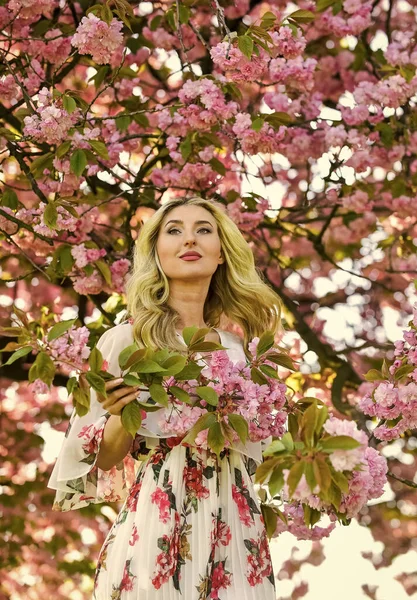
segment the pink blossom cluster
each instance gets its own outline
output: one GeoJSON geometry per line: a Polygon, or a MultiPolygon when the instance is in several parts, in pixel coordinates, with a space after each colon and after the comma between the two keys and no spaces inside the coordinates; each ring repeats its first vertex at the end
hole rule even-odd
{"type": "Polygon", "coordinates": [[[417,302],[413,307],[413,317],[410,323],[411,330],[403,330],[403,340],[395,341],[395,359],[389,370],[391,376],[389,380],[374,383],[373,389],[367,391],[358,404],[361,411],[368,415],[379,419],[380,423],[373,431],[373,435],[380,440],[389,441],[399,438],[405,431],[417,429],[417,302]],[[399,369],[409,366],[409,379],[401,383],[395,377],[399,369]]]}
{"type": "Polygon", "coordinates": [[[51,144],[59,144],[68,138],[69,131],[77,121],[79,116],[79,109],[70,114],[63,108],[60,101],[54,102],[48,89],[44,87],[40,91],[38,95],[38,103],[37,112],[30,116],[24,117],[24,134],[33,138],[39,142],[45,142],[51,144]]]}
{"type": "Polygon", "coordinates": [[[206,190],[211,188],[216,182],[220,175],[215,172],[209,164],[198,162],[196,163],[187,163],[181,170],[168,164],[161,168],[157,168],[152,171],[151,178],[153,184],[162,188],[169,187],[175,187],[192,189],[197,190],[206,190]]]}
{"type": "Polygon", "coordinates": [[[119,293],[123,293],[125,287],[126,279],[129,269],[131,265],[131,261],[125,258],[123,258],[113,262],[110,266],[110,269],[112,277],[112,290],[119,293]]]}
{"type": "Polygon", "coordinates": [[[10,74],[0,78],[0,97],[2,100],[2,102],[6,102],[14,104],[20,96],[20,92],[19,88],[12,75],[10,74]]]}
{"type": "Polygon", "coordinates": [[[87,275],[84,274],[75,276],[73,278],[73,287],[76,292],[81,295],[98,294],[102,291],[105,285],[105,281],[103,277],[99,271],[96,268],[91,274],[87,275]]]}
{"type": "Polygon", "coordinates": [[[179,100],[187,105],[186,109],[179,109],[179,113],[187,118],[192,128],[196,127],[199,123],[208,120],[210,125],[215,124],[218,119],[225,120],[229,119],[238,111],[238,105],[235,101],[226,102],[224,93],[219,86],[212,79],[202,78],[195,81],[191,80],[187,80],[182,87],[178,94],[179,100]],[[200,119],[195,124],[192,122],[193,110],[200,119]]]}
{"type": "MultiPolygon", "coordinates": [[[[216,409],[228,422],[228,413],[240,414],[249,424],[249,440],[255,442],[271,437],[280,437],[284,434],[287,415],[285,408],[286,400],[286,386],[275,378],[267,378],[269,383],[261,385],[252,381],[251,376],[251,365],[243,361],[233,363],[228,356],[227,352],[222,350],[211,353],[211,358],[201,372],[201,376],[207,379],[207,385],[215,390],[219,397],[219,403],[216,409]]],[[[184,436],[196,422],[201,415],[207,412],[205,400],[200,401],[203,407],[194,407],[174,400],[169,408],[160,411],[159,427],[165,432],[170,432],[178,436],[184,436]]],[[[195,381],[175,383],[175,378],[171,377],[164,384],[168,390],[170,385],[177,384],[194,396],[195,381]]],[[[207,439],[207,430],[203,430],[196,438],[196,444],[206,447],[207,439]]],[[[251,343],[254,350],[260,338],[254,338],[251,343]]],[[[267,360],[267,353],[265,363],[274,364],[267,360]]],[[[235,434],[236,443],[239,437],[235,434]]]]}
{"type": "Polygon", "coordinates": [[[406,103],[417,91],[417,75],[409,82],[399,73],[378,81],[377,83],[369,81],[361,81],[353,91],[353,96],[357,104],[365,106],[376,105],[382,108],[386,107],[397,108],[406,103]]]}
{"type": "Polygon", "coordinates": [[[85,362],[88,358],[91,351],[87,344],[90,333],[86,326],[79,327],[73,326],[69,330],[59,337],[48,343],[51,352],[51,356],[56,364],[61,364],[64,366],[69,363],[74,369],[85,370],[86,365],[85,362]]]}
{"type": "Polygon", "coordinates": [[[257,211],[251,212],[243,206],[243,200],[238,197],[235,201],[227,205],[227,211],[230,217],[239,228],[241,231],[250,231],[264,221],[265,217],[265,211],[271,208],[268,199],[261,198],[257,206],[257,211]]]}
{"type": "Polygon", "coordinates": [[[280,126],[277,131],[265,121],[260,131],[255,131],[252,127],[252,119],[248,113],[241,112],[236,115],[232,130],[239,142],[243,151],[248,154],[271,153],[279,152],[281,148],[281,144],[286,136],[287,130],[286,126],[280,126]]]}
{"type": "Polygon", "coordinates": [[[417,51],[414,40],[414,32],[410,30],[397,30],[392,33],[391,41],[384,53],[386,59],[392,66],[404,66],[409,64],[417,66],[417,51]]]}
{"type": "Polygon", "coordinates": [[[59,5],[58,0],[38,0],[35,2],[32,0],[9,0],[7,6],[9,10],[15,13],[19,13],[19,17],[30,19],[36,18],[43,14],[46,16],[50,16],[53,9],[59,5]]]}
{"type": "Polygon", "coordinates": [[[72,45],[77,48],[80,54],[90,54],[95,62],[99,64],[107,64],[111,62],[112,55],[119,50],[123,44],[123,36],[121,32],[124,24],[120,21],[113,18],[109,25],[91,12],[87,16],[83,17],[71,41],[72,45]]]}
{"type": "Polygon", "coordinates": [[[81,242],[81,244],[73,246],[71,249],[71,253],[75,261],[75,266],[80,269],[84,267],[88,264],[94,262],[107,254],[106,250],[103,248],[99,249],[95,248],[86,248],[85,244],[81,242]]]}
{"type": "Polygon", "coordinates": [[[60,65],[67,59],[71,51],[71,38],[65,37],[59,29],[51,29],[45,33],[43,40],[32,40],[27,44],[31,46],[28,50],[32,56],[38,56],[54,65],[60,65]]]}
{"type": "Polygon", "coordinates": [[[218,44],[210,49],[210,54],[214,64],[228,73],[232,81],[241,82],[253,81],[261,78],[267,69],[270,58],[267,52],[261,48],[259,56],[253,54],[250,60],[242,53],[238,47],[226,41],[218,44]]]}
{"type": "Polygon", "coordinates": [[[276,83],[280,83],[293,90],[298,90],[304,92],[312,91],[314,87],[314,74],[318,63],[316,59],[312,58],[303,59],[300,55],[293,59],[277,58],[272,59],[269,66],[269,71],[271,79],[276,83]]]}
{"type": "Polygon", "coordinates": [[[92,207],[87,204],[80,204],[74,207],[79,216],[78,218],[69,213],[63,206],[57,206],[58,217],[56,230],[52,230],[44,223],[43,218],[46,206],[45,202],[40,202],[38,207],[29,209],[24,208],[20,209],[16,212],[16,217],[26,223],[32,226],[36,232],[54,238],[59,236],[62,241],[70,238],[72,243],[77,243],[88,239],[88,234],[92,231],[99,219],[100,215],[98,207],[92,207]]]}
{"type": "Polygon", "coordinates": [[[297,29],[297,33],[295,35],[289,26],[284,26],[279,28],[279,30],[270,32],[270,36],[273,40],[274,46],[272,50],[272,54],[274,58],[280,55],[285,59],[294,59],[302,54],[306,46],[307,42],[300,29],[297,29]]]}
{"type": "MultiPolygon", "coordinates": [[[[341,503],[338,511],[349,519],[357,516],[361,509],[371,500],[381,496],[386,482],[387,461],[378,451],[368,445],[368,438],[365,432],[358,429],[355,422],[331,417],[325,422],[323,429],[331,436],[348,436],[357,440],[361,445],[355,449],[347,450],[334,450],[329,455],[329,459],[335,471],[343,473],[347,477],[349,489],[347,493],[342,493],[341,503]]],[[[303,504],[327,514],[333,522],[337,516],[333,507],[318,497],[319,489],[318,485],[312,492],[304,474],[290,500],[287,481],[290,470],[286,469],[283,471],[285,483],[281,493],[283,500],[287,502],[289,507],[296,507],[291,509],[288,508],[289,514],[297,514],[297,510],[301,509],[303,504]]],[[[332,525],[330,529],[306,530],[314,536],[328,535],[333,528],[332,525]]],[[[302,528],[300,532],[291,531],[296,535],[306,535],[302,528]]],[[[278,533],[284,530],[283,524],[278,523],[278,533]]],[[[301,537],[298,539],[321,539],[318,537],[301,537]]]]}
{"type": "Polygon", "coordinates": [[[329,33],[334,33],[339,39],[348,35],[357,36],[372,25],[372,2],[367,0],[345,0],[343,3],[343,12],[334,15],[331,7],[320,16],[316,25],[319,29],[329,33]]]}
{"type": "Polygon", "coordinates": [[[275,531],[272,537],[277,537],[282,533],[287,531],[295,536],[299,540],[306,540],[317,541],[329,536],[336,526],[336,518],[334,515],[330,515],[332,522],[326,527],[319,526],[317,524],[310,528],[305,523],[303,506],[299,503],[291,502],[284,504],[283,513],[288,521],[285,524],[279,517],[275,531]]]}

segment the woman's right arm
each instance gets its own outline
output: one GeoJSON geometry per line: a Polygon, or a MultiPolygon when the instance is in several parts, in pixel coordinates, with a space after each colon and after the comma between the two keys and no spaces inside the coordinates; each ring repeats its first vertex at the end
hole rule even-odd
{"type": "Polygon", "coordinates": [[[132,444],[133,438],[124,428],[121,421],[121,413],[124,406],[136,399],[139,389],[129,386],[118,387],[123,380],[119,378],[106,382],[106,387],[107,399],[97,393],[97,399],[103,407],[110,415],[105,426],[96,464],[100,469],[107,471],[122,461],[128,453],[132,444]]]}

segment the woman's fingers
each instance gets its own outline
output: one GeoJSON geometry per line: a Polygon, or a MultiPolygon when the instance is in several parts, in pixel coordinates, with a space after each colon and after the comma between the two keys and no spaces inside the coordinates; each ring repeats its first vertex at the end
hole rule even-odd
{"type": "Polygon", "coordinates": [[[117,387],[123,382],[123,378],[115,378],[117,379],[110,380],[105,382],[105,387],[107,391],[110,390],[111,390],[117,387]]]}
{"type": "Polygon", "coordinates": [[[136,399],[138,394],[137,389],[135,391],[125,396],[110,404],[108,407],[103,402],[103,407],[111,414],[120,415],[123,408],[129,403],[136,399]]]}

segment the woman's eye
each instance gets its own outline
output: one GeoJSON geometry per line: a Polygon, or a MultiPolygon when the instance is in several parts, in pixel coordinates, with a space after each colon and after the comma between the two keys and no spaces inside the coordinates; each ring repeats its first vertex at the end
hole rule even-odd
{"type": "MultiPolygon", "coordinates": [[[[202,228],[198,230],[198,233],[202,231],[206,231],[210,233],[211,233],[211,230],[207,228],[202,228]]],[[[169,234],[173,232],[174,231],[179,231],[179,229],[177,228],[173,228],[169,230],[168,231],[169,234]]]]}

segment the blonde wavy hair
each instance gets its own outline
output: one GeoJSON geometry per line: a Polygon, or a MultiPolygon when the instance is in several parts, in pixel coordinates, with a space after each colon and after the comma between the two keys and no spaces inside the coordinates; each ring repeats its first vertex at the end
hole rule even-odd
{"type": "Polygon", "coordinates": [[[180,320],[178,312],[168,305],[170,289],[168,280],[162,269],[156,249],[157,239],[163,219],[173,209],[180,206],[199,206],[207,210],[215,219],[221,244],[222,253],[225,259],[218,267],[212,277],[203,310],[203,317],[206,324],[211,327],[218,327],[224,317],[240,326],[244,335],[244,350],[247,355],[247,344],[254,336],[260,336],[267,328],[276,334],[281,333],[281,299],[262,279],[261,273],[255,265],[254,257],[249,245],[236,225],[226,213],[223,206],[215,201],[193,197],[191,198],[175,198],[162,205],[141,227],[133,253],[133,262],[126,285],[127,313],[126,318],[132,319],[133,337],[140,347],[149,347],[155,350],[167,347],[174,351],[184,353],[184,345],[176,333],[180,320]]]}

